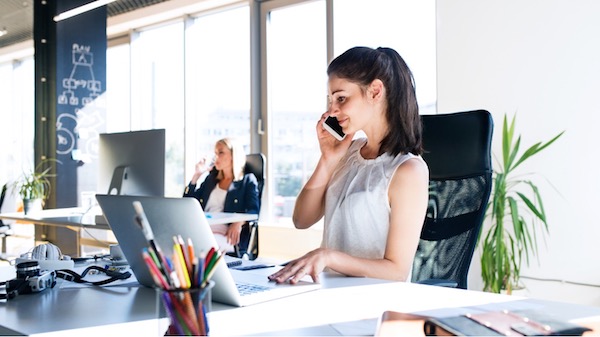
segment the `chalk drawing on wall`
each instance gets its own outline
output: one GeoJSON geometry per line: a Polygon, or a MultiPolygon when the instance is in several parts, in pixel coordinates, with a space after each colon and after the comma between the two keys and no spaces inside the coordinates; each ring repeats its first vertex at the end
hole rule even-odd
{"type": "Polygon", "coordinates": [[[57,102],[59,106],[65,107],[67,111],[58,114],[56,123],[57,147],[57,154],[71,154],[74,160],[88,162],[93,158],[97,157],[99,128],[104,122],[103,113],[105,109],[105,103],[102,94],[102,82],[96,79],[94,73],[94,55],[90,46],[78,43],[72,43],[71,58],[72,66],[69,76],[62,79],[62,91],[58,96],[57,102]]]}

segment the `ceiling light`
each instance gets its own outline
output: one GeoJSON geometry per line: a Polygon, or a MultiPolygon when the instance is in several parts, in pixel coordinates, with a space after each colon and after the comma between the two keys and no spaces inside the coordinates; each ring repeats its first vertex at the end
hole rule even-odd
{"type": "Polygon", "coordinates": [[[60,21],[86,12],[115,1],[116,0],[97,0],[81,6],[80,6],[57,15],[53,18],[56,23],[60,21]]]}
{"type": "Polygon", "coordinates": [[[5,35],[9,32],[5,29],[7,28],[3,28],[1,29],[0,30],[0,37],[5,35]]]}

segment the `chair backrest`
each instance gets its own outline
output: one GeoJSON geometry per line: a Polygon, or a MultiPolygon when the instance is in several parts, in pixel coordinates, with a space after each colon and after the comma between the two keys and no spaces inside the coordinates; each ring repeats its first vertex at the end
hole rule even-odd
{"type": "Polygon", "coordinates": [[[0,208],[2,207],[4,200],[5,199],[8,187],[8,184],[4,184],[2,187],[2,190],[0,196],[0,208]]]}
{"type": "MultiPolygon", "coordinates": [[[[240,235],[240,243],[235,247],[235,251],[233,255],[241,258],[246,257],[252,260],[257,259],[259,252],[258,220],[245,223],[243,226],[240,235]]],[[[245,173],[252,173],[257,177],[258,184],[259,210],[262,202],[263,189],[266,177],[266,157],[261,153],[255,153],[253,154],[248,154],[246,157],[245,173]]]]}
{"type": "MultiPolygon", "coordinates": [[[[10,213],[18,211],[22,200],[18,192],[18,190],[14,185],[14,183],[5,183],[2,187],[2,191],[0,195],[0,213],[10,213]]],[[[8,225],[12,224],[16,222],[16,220],[8,220],[0,220],[0,226],[4,225],[8,225]]]]}
{"type": "Polygon", "coordinates": [[[246,157],[245,173],[252,173],[256,176],[258,183],[259,197],[259,201],[262,201],[262,193],[264,185],[265,177],[265,168],[266,160],[265,156],[261,153],[254,153],[252,154],[248,154],[246,157]]]}
{"type": "Polygon", "coordinates": [[[430,169],[429,202],[425,221],[413,266],[412,282],[416,282],[427,279],[455,280],[459,288],[467,289],[467,276],[485,214],[492,186],[492,171],[491,150],[493,123],[490,113],[484,110],[432,115],[422,115],[424,152],[423,157],[430,169]]]}
{"type": "MultiPolygon", "coordinates": [[[[2,190],[0,196],[0,212],[2,212],[2,206],[4,202],[4,200],[6,196],[8,186],[9,185],[5,184],[2,186],[2,190]]],[[[0,219],[0,226],[4,226],[2,219],[0,219]]]]}

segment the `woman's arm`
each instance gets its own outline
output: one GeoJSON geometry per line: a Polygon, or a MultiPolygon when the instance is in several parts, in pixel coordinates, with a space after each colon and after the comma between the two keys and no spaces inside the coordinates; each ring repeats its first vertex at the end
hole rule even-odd
{"type": "MultiPolygon", "coordinates": [[[[202,198],[202,183],[200,188],[196,189],[199,179],[206,173],[210,173],[214,166],[207,165],[207,159],[203,157],[195,166],[195,170],[189,183],[184,190],[183,197],[194,197],[199,200],[202,198]]],[[[206,182],[206,176],[204,180],[206,182]]]]}
{"type": "Polygon", "coordinates": [[[308,228],[321,219],[324,213],[324,199],[327,186],[332,175],[341,158],[345,155],[351,144],[354,134],[347,135],[343,141],[338,141],[327,131],[322,126],[322,124],[329,114],[325,112],[317,124],[316,129],[321,152],[321,156],[313,173],[302,189],[296,200],[292,219],[296,228],[300,229],[304,229],[308,228]]]}
{"type": "Polygon", "coordinates": [[[304,229],[308,228],[321,219],[324,213],[324,203],[326,188],[338,162],[326,161],[321,157],[312,175],[302,189],[296,200],[292,219],[296,228],[300,229],[304,229]]]}
{"type": "Polygon", "coordinates": [[[391,209],[390,227],[383,259],[368,259],[356,257],[337,251],[320,248],[310,252],[302,257],[292,261],[285,267],[269,277],[274,281],[283,282],[289,281],[294,284],[306,275],[310,275],[314,281],[318,283],[318,276],[326,267],[343,274],[351,276],[360,276],[384,279],[405,281],[410,274],[414,257],[419,240],[427,206],[428,194],[428,172],[427,167],[422,161],[415,159],[410,159],[397,169],[391,182],[389,190],[389,197],[391,209]]]}
{"type": "Polygon", "coordinates": [[[393,262],[396,268],[388,272],[389,279],[406,280],[412,269],[412,265],[419,241],[422,228],[424,223],[428,202],[429,172],[427,166],[424,161],[415,158],[407,161],[398,168],[392,179],[388,193],[391,208],[390,225],[384,258],[393,262]]]}
{"type": "Polygon", "coordinates": [[[230,245],[234,246],[238,244],[240,240],[241,229],[244,223],[245,222],[237,222],[235,223],[230,223],[227,228],[227,231],[222,235],[226,236],[227,240],[227,241],[230,245]]]}
{"type": "Polygon", "coordinates": [[[184,197],[193,197],[197,199],[200,203],[203,209],[206,205],[212,191],[215,187],[218,182],[216,178],[218,171],[214,170],[206,176],[204,180],[197,189],[189,188],[189,191],[184,192],[184,197]]]}
{"type": "MultiPolygon", "coordinates": [[[[240,212],[254,214],[259,214],[259,209],[258,182],[254,174],[246,174],[240,184],[239,184],[232,190],[228,191],[224,207],[224,211],[229,212],[240,212]],[[234,202],[239,199],[244,201],[243,204],[234,202]]],[[[222,235],[226,236],[229,244],[234,245],[239,244],[241,229],[245,222],[228,223],[227,231],[222,235]]]]}

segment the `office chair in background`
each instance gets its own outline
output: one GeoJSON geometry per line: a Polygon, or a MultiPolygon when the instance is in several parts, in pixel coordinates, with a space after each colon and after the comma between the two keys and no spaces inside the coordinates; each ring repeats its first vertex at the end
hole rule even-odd
{"type": "MultiPolygon", "coordinates": [[[[7,250],[7,238],[12,235],[12,230],[10,224],[0,219],[0,236],[1,240],[2,248],[0,255],[0,260],[8,261],[7,250]]],[[[4,207],[6,198],[7,200],[8,188],[8,184],[3,184],[0,196],[0,213],[7,207],[4,207]]]]}
{"type": "Polygon", "coordinates": [[[491,146],[493,129],[493,121],[489,112],[482,110],[432,115],[422,115],[424,152],[423,157],[430,169],[429,202],[426,216],[412,271],[412,281],[416,283],[430,284],[467,289],[467,276],[485,214],[486,209],[492,186],[491,146]]]}
{"type": "MultiPolygon", "coordinates": [[[[246,222],[242,227],[240,235],[240,242],[234,247],[235,251],[234,255],[240,258],[246,256],[251,260],[257,259],[259,252],[258,237],[258,218],[257,220],[246,222]]],[[[261,153],[256,153],[254,154],[248,154],[246,157],[245,173],[253,173],[256,177],[258,182],[259,202],[259,211],[262,200],[262,195],[265,179],[265,175],[266,157],[261,153]]]]}

